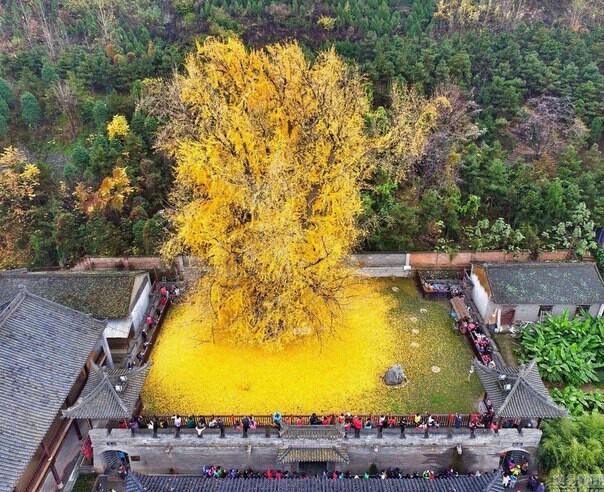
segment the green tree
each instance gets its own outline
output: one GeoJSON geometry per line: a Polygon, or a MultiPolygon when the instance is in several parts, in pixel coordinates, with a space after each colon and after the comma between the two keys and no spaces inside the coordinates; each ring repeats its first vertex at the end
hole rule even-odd
{"type": "Polygon", "coordinates": [[[0,115],[0,137],[5,137],[8,132],[8,123],[4,116],[0,115]]]}
{"type": "Polygon", "coordinates": [[[562,490],[584,490],[573,486],[561,488],[561,484],[568,485],[565,478],[574,475],[601,473],[604,468],[604,413],[594,415],[585,415],[571,419],[563,419],[547,420],[542,423],[543,438],[540,444],[537,457],[539,464],[548,474],[548,487],[551,492],[558,492],[562,490]]]}
{"type": "Polygon", "coordinates": [[[0,117],[4,118],[5,122],[9,121],[10,111],[8,104],[5,101],[4,99],[0,98],[0,117]]]}
{"type": "Polygon", "coordinates": [[[30,92],[26,92],[22,94],[20,99],[21,107],[21,116],[24,123],[30,128],[38,126],[42,119],[42,110],[35,96],[30,92]]]}
{"type": "Polygon", "coordinates": [[[105,129],[109,116],[109,112],[107,102],[103,99],[96,101],[93,107],[93,119],[98,130],[105,129]]]}
{"type": "Polygon", "coordinates": [[[53,66],[49,64],[44,64],[41,70],[41,77],[44,82],[48,87],[58,80],[58,76],[53,66]]]}
{"type": "Polygon", "coordinates": [[[9,106],[13,106],[15,102],[15,98],[14,93],[11,87],[5,79],[0,78],[0,98],[4,100],[9,106]]]}
{"type": "Polygon", "coordinates": [[[513,117],[518,114],[520,107],[520,103],[522,99],[524,83],[521,79],[515,78],[511,80],[507,80],[500,76],[495,76],[490,84],[484,90],[482,96],[483,102],[491,112],[499,116],[509,117],[513,117]]]}
{"type": "Polygon", "coordinates": [[[542,234],[547,242],[549,240],[549,247],[553,249],[558,248],[566,248],[573,249],[579,258],[596,248],[594,224],[590,212],[582,201],[572,212],[569,217],[569,220],[560,222],[547,231],[542,234]]]}

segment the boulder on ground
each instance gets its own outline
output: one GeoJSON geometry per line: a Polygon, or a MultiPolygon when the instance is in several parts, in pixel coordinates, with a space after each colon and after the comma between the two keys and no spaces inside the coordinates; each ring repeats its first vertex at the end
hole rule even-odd
{"type": "Polygon", "coordinates": [[[399,385],[406,381],[406,377],[405,377],[403,369],[400,364],[396,364],[389,368],[386,372],[383,378],[386,385],[393,386],[399,385]]]}

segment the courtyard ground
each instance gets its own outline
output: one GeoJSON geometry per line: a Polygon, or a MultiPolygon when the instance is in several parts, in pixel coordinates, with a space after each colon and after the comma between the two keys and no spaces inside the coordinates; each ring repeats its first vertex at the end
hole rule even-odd
{"type": "Polygon", "coordinates": [[[142,394],[146,414],[270,414],[277,409],[285,414],[298,414],[343,412],[362,413],[393,413],[424,412],[443,413],[472,411],[483,390],[474,374],[468,383],[468,372],[472,356],[466,341],[453,331],[448,304],[422,300],[412,281],[407,279],[383,280],[359,280],[343,299],[342,322],[336,333],[321,340],[306,339],[279,352],[268,352],[257,347],[246,346],[245,340],[230,340],[217,336],[216,343],[212,343],[208,311],[200,304],[186,303],[175,306],[165,321],[151,356],[153,367],[142,394]],[[389,388],[382,383],[381,376],[394,362],[402,365],[409,382],[405,387],[389,388]]]}

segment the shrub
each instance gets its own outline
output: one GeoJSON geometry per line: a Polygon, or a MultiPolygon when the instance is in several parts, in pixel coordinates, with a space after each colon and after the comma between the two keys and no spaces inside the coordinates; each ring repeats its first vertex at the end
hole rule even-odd
{"type": "Polygon", "coordinates": [[[561,391],[555,387],[552,391],[552,396],[555,401],[569,410],[570,414],[574,416],[579,416],[585,413],[597,413],[604,412],[604,394],[597,391],[589,392],[585,392],[580,389],[573,386],[567,386],[561,391]]]}
{"type": "Polygon", "coordinates": [[[596,371],[604,366],[604,318],[594,318],[588,315],[583,318],[579,317],[569,320],[569,313],[565,311],[563,315],[556,317],[549,315],[545,321],[533,324],[523,331],[521,338],[521,349],[519,356],[521,362],[527,362],[535,358],[538,364],[541,375],[544,379],[554,382],[566,382],[576,386],[599,380],[596,371]]]}

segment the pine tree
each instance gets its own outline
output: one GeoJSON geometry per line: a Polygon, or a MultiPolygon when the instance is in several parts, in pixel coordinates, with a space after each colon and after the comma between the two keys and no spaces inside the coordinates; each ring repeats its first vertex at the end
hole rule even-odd
{"type": "Polygon", "coordinates": [[[12,89],[6,80],[0,78],[0,98],[4,100],[9,106],[13,106],[15,102],[15,98],[14,93],[12,89]]]}
{"type": "Polygon", "coordinates": [[[10,114],[10,110],[8,105],[4,99],[0,97],[0,116],[4,118],[6,124],[6,122],[8,122],[10,114]]]}
{"type": "Polygon", "coordinates": [[[21,107],[21,116],[24,123],[30,128],[38,126],[42,119],[42,111],[40,106],[35,96],[30,92],[26,92],[22,94],[20,99],[21,107]]]}

